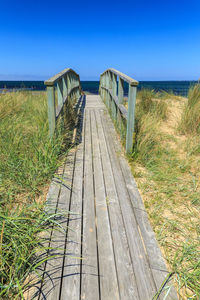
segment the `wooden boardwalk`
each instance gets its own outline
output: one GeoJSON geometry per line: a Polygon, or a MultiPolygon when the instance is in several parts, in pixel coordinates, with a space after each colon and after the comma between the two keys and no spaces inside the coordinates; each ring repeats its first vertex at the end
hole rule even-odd
{"type": "MultiPolygon", "coordinates": [[[[52,212],[64,211],[66,215],[59,220],[65,231],[57,231],[53,229],[49,237],[50,245],[47,238],[47,244],[50,248],[49,253],[52,257],[45,265],[42,283],[30,297],[35,299],[62,300],[66,299],[73,300],[85,299],[90,300],[127,300],[131,299],[142,300],[152,299],[161,286],[163,281],[168,275],[165,264],[149,223],[145,209],[129,167],[124,155],[112,122],[100,97],[90,95],[82,98],[80,105],[82,118],[77,131],[78,141],[77,147],[69,153],[66,164],[59,171],[59,177],[55,177],[50,187],[47,203],[52,212]]],[[[172,287],[166,299],[177,299],[176,293],[172,287]]],[[[160,296],[153,299],[163,299],[164,293],[160,296]]]]}

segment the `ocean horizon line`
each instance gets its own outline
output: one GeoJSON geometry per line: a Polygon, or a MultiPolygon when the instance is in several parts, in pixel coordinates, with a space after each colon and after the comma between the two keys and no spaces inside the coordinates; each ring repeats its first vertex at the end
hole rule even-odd
{"type": "MultiPolygon", "coordinates": [[[[156,92],[164,91],[167,92],[171,92],[177,95],[187,96],[189,91],[190,87],[194,86],[198,81],[196,80],[142,80],[144,81],[139,81],[138,90],[144,89],[150,89],[156,92]]],[[[44,91],[46,88],[44,81],[40,80],[0,80],[0,90],[1,92],[6,89],[7,91],[20,90],[27,90],[44,91]]],[[[82,90],[89,92],[93,94],[98,94],[99,88],[99,80],[81,80],[82,90]]],[[[124,86],[125,96],[128,92],[128,85],[125,81],[124,86]]]]}

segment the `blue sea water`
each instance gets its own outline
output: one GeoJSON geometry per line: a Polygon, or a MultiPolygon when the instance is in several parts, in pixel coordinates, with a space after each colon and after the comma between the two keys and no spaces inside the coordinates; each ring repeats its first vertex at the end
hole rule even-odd
{"type": "MultiPolygon", "coordinates": [[[[162,91],[172,92],[178,95],[187,96],[189,88],[198,82],[196,81],[140,81],[138,88],[139,90],[143,88],[153,89],[153,90],[158,91],[162,91]]],[[[15,89],[38,90],[45,90],[45,86],[43,81],[0,81],[0,90],[4,89],[11,90],[15,89]]],[[[94,94],[98,94],[99,85],[99,81],[81,81],[81,84],[83,91],[87,91],[94,94]]],[[[124,88],[125,90],[125,96],[128,92],[128,85],[125,84],[124,88]]]]}

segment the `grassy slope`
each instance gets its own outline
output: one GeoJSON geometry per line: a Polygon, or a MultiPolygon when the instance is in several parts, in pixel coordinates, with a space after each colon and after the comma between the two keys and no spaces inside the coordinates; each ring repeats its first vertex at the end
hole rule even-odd
{"type": "MultiPolygon", "coordinates": [[[[156,95],[152,92],[144,91],[138,94],[136,118],[136,128],[137,132],[135,149],[133,154],[132,169],[149,215],[150,220],[155,232],[162,251],[167,261],[170,270],[176,273],[174,277],[180,295],[180,299],[199,299],[200,293],[200,242],[199,238],[200,234],[199,218],[200,202],[200,188],[199,184],[200,172],[200,138],[196,131],[191,133],[191,126],[189,123],[187,131],[183,125],[183,119],[185,120],[188,113],[188,105],[186,99],[167,94],[161,95],[156,95]]],[[[190,108],[190,117],[191,119],[192,113],[190,108]]]]}
{"type": "Polygon", "coordinates": [[[36,263],[40,263],[36,260],[35,252],[40,246],[39,233],[48,229],[51,222],[51,217],[48,218],[43,209],[43,203],[50,180],[59,165],[59,159],[60,155],[66,152],[65,138],[59,128],[56,136],[50,141],[48,134],[47,104],[46,93],[18,92],[0,95],[0,200],[1,204],[0,209],[0,261],[1,265],[0,272],[0,299],[13,299],[21,294],[24,287],[24,280],[29,272],[34,269],[36,263]]]}

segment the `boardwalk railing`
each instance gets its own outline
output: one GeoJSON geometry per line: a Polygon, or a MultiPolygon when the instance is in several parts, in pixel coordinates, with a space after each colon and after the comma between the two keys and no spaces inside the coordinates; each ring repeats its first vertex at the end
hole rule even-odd
{"type": "Polygon", "coordinates": [[[130,153],[133,147],[134,129],[135,114],[136,92],[137,86],[139,82],[124,74],[114,69],[108,69],[100,75],[100,95],[107,107],[110,113],[112,118],[116,124],[120,131],[120,135],[122,140],[126,137],[126,153],[130,153]],[[129,87],[128,92],[128,111],[123,104],[124,102],[124,82],[128,83],[129,87]]]}
{"type": "Polygon", "coordinates": [[[79,75],[76,72],[69,68],[67,68],[44,82],[44,83],[47,87],[48,101],[48,109],[49,131],[51,137],[52,137],[56,127],[56,122],[61,113],[66,102],[70,99],[75,98],[79,98],[81,94],[81,88],[79,75]],[[55,101],[55,91],[57,94],[57,101],[55,101]]]}

